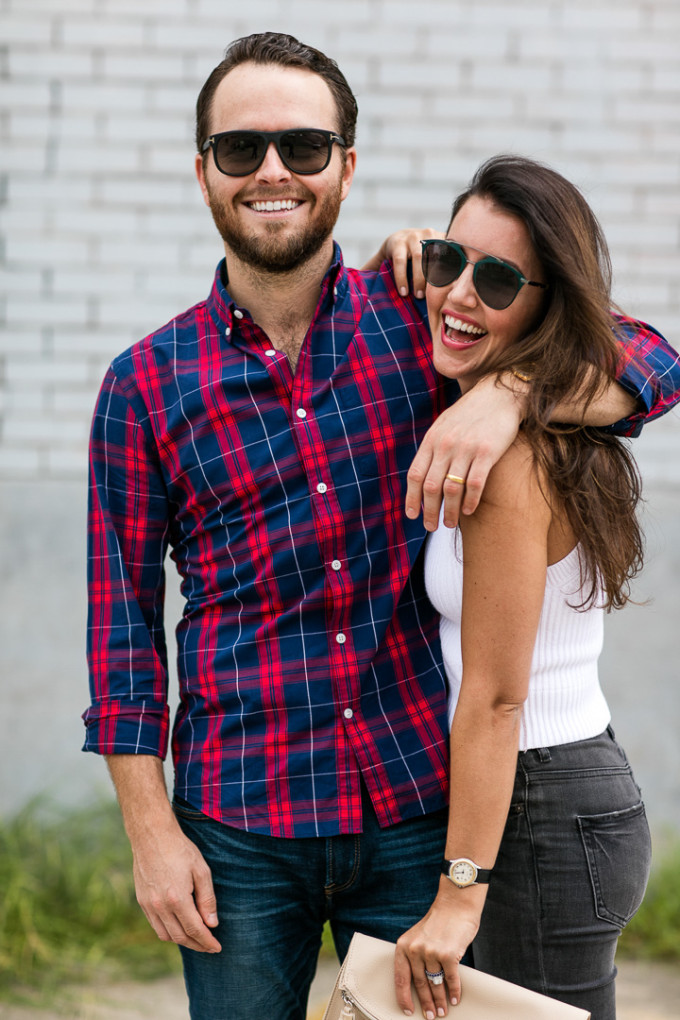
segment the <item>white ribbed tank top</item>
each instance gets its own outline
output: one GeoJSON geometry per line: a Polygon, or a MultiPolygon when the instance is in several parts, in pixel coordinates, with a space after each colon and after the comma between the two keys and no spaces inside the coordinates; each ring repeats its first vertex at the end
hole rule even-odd
{"type": "MultiPolygon", "coordinates": [[[[520,750],[563,744],[596,736],[604,730],[610,721],[610,712],[599,683],[597,664],[603,641],[603,609],[595,606],[581,612],[570,607],[582,601],[579,573],[578,545],[563,559],[547,568],[546,590],[533,655],[528,696],[523,708],[520,736],[520,750]]],[[[440,633],[444,663],[449,683],[449,723],[453,717],[462,679],[461,635],[462,588],[463,580],[462,542],[458,529],[448,529],[440,522],[439,528],[427,538],[425,564],[425,581],[430,600],[441,615],[440,633]]]]}

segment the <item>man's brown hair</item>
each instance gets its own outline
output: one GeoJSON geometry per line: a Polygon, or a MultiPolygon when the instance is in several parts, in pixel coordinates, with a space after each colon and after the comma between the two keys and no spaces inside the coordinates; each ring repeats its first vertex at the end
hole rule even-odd
{"type": "MultiPolygon", "coordinates": [[[[304,69],[319,75],[327,84],[333,96],[338,114],[338,129],[348,147],[354,144],[358,109],[356,100],[344,76],[335,61],[316,48],[302,43],[293,36],[281,33],[266,32],[254,34],[234,40],[227,49],[223,59],[211,73],[202,88],[197,101],[196,114],[196,143],[198,153],[211,133],[210,119],[214,95],[220,83],[231,70],[244,63],[251,63],[304,69]]],[[[304,125],[322,127],[326,125],[304,125]]]]}

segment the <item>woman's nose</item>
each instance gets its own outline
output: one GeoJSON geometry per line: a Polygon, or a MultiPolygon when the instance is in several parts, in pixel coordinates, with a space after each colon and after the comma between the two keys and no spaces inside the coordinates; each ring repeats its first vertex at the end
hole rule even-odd
{"type": "Polygon", "coordinates": [[[468,262],[465,266],[462,272],[452,283],[448,292],[449,298],[453,301],[460,303],[475,304],[477,300],[477,293],[474,284],[473,275],[474,265],[468,262]]]}

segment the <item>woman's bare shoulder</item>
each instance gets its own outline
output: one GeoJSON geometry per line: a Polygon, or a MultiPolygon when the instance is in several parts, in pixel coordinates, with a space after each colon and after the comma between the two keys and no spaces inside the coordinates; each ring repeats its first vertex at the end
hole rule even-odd
{"type": "Polygon", "coordinates": [[[532,445],[520,434],[491,470],[481,500],[498,505],[514,505],[539,498],[545,501],[543,493],[545,486],[541,484],[541,473],[532,445]]]}

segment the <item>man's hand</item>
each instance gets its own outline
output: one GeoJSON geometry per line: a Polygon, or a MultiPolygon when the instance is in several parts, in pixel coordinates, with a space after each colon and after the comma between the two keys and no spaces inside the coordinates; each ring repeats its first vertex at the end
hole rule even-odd
{"type": "Polygon", "coordinates": [[[159,758],[147,755],[114,754],[107,756],[107,762],[116,790],[133,855],[133,869],[137,899],[149,922],[160,939],[203,952],[215,953],[221,951],[221,945],[209,930],[218,924],[216,902],[210,870],[198,848],[183,834],[167,796],[162,763],[159,758]]]}
{"type": "Polygon", "coordinates": [[[426,434],[408,472],[405,511],[409,518],[416,518],[422,509],[424,526],[429,532],[438,528],[442,496],[445,503],[443,523],[450,528],[458,525],[460,513],[471,514],[477,508],[490,470],[510,446],[517,435],[524,411],[524,396],[528,385],[507,373],[502,382],[497,382],[495,377],[484,377],[469,391],[439,416],[426,434]]]}
{"type": "Polygon", "coordinates": [[[444,233],[427,228],[406,228],[390,235],[383,243],[378,251],[362,268],[366,271],[377,270],[385,259],[392,260],[395,282],[401,295],[406,296],[409,292],[408,269],[409,261],[412,265],[413,291],[417,298],[423,298],[425,294],[425,281],[422,271],[421,248],[420,241],[430,238],[444,238],[444,233]]]}
{"type": "Polygon", "coordinates": [[[221,945],[209,929],[218,925],[215,898],[210,870],[199,850],[182,832],[176,821],[174,826],[133,847],[134,864],[133,869],[137,899],[149,922],[159,938],[201,952],[216,953],[221,951],[221,945]]]}

